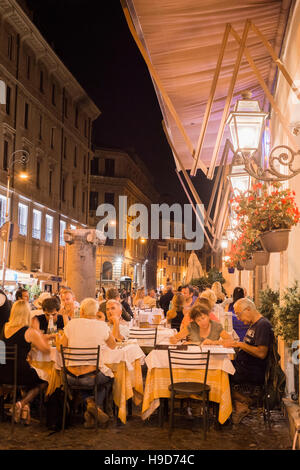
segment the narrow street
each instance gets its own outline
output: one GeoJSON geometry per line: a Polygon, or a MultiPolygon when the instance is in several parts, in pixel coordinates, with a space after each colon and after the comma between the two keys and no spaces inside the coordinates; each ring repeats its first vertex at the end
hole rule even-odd
{"type": "Polygon", "coordinates": [[[217,430],[211,425],[206,441],[203,440],[201,424],[195,420],[191,420],[184,417],[178,417],[176,421],[177,425],[173,432],[171,441],[168,437],[168,428],[166,423],[163,429],[159,428],[157,415],[153,416],[145,423],[134,413],[132,418],[128,420],[126,425],[116,426],[112,421],[107,429],[99,429],[97,433],[92,429],[86,429],[79,423],[66,430],[64,435],[60,433],[51,434],[45,427],[41,427],[37,421],[26,427],[20,424],[16,425],[14,435],[10,438],[10,422],[1,423],[0,428],[1,437],[0,449],[13,450],[143,450],[291,450],[291,444],[288,426],[288,419],[279,412],[272,412],[272,418],[271,429],[264,423],[262,415],[258,415],[254,409],[251,415],[245,418],[242,423],[238,425],[226,424],[217,430]]]}

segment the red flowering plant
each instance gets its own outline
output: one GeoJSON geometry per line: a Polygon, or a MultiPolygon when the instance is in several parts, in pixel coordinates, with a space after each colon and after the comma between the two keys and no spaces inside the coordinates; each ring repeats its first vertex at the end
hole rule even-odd
{"type": "Polygon", "coordinates": [[[259,231],[252,229],[248,226],[246,224],[242,224],[242,232],[238,239],[232,244],[229,253],[227,253],[227,258],[225,262],[225,266],[230,268],[232,267],[236,267],[238,263],[246,260],[251,258],[253,252],[259,250],[263,250],[260,242],[258,239],[259,231]]]}
{"type": "Polygon", "coordinates": [[[295,201],[295,192],[288,189],[283,189],[280,183],[274,182],[271,187],[260,183],[253,185],[252,189],[233,198],[231,201],[242,231],[247,230],[252,230],[258,233],[279,229],[289,229],[300,221],[300,213],[295,201]]]}

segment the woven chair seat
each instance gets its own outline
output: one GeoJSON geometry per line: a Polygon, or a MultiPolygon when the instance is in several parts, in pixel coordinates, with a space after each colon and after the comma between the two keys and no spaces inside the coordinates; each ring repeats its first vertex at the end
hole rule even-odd
{"type": "MultiPolygon", "coordinates": [[[[194,382],[179,382],[173,384],[173,389],[175,393],[194,394],[206,392],[210,392],[210,386],[206,384],[194,382]]],[[[172,392],[172,385],[169,385],[168,389],[172,392]]]]}

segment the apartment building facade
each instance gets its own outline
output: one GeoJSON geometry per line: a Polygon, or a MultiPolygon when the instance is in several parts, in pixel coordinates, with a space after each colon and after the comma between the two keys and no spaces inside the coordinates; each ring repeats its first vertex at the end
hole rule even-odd
{"type": "Polygon", "coordinates": [[[156,241],[146,237],[140,237],[136,239],[131,238],[128,230],[133,218],[128,215],[128,209],[135,204],[144,204],[150,213],[152,203],[157,203],[158,195],[153,185],[153,179],[143,163],[134,152],[130,153],[118,149],[100,148],[95,148],[94,157],[91,163],[89,217],[89,226],[96,228],[101,218],[96,215],[98,206],[105,203],[114,206],[116,211],[116,219],[111,221],[112,230],[116,232],[116,236],[107,239],[105,246],[98,248],[97,257],[97,266],[96,270],[97,286],[109,287],[113,286],[122,287],[122,281],[129,281],[133,287],[143,286],[147,289],[156,286],[156,241]],[[126,197],[127,211],[123,206],[124,213],[121,217],[120,197],[126,197]],[[125,227],[126,236],[120,238],[120,223],[125,227]]]}
{"type": "MultiPolygon", "coordinates": [[[[15,0],[0,0],[0,79],[6,83],[6,103],[0,106],[0,226],[4,224],[7,205],[7,188],[8,174],[12,175],[9,195],[9,215],[14,225],[14,231],[9,247],[7,261],[8,270],[6,276],[8,284],[19,283],[30,284],[35,278],[55,287],[57,282],[63,282],[65,274],[65,251],[63,232],[65,228],[86,227],[88,222],[89,167],[92,156],[91,139],[92,122],[99,116],[100,111],[48,44],[23,10],[15,0]],[[29,174],[26,182],[18,177],[20,169],[19,160],[23,153],[29,157],[25,170],[29,174]]],[[[0,240],[0,256],[3,262],[3,241],[0,240]]]]}

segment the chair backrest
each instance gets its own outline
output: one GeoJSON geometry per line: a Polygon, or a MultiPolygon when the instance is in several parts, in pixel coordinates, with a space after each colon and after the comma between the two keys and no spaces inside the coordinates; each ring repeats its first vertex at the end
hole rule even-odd
{"type": "Polygon", "coordinates": [[[129,335],[129,339],[145,340],[149,340],[150,343],[153,339],[153,347],[157,346],[156,345],[157,339],[157,328],[144,328],[140,329],[132,328],[131,327],[129,335]]]}
{"type": "Polygon", "coordinates": [[[184,351],[176,348],[169,347],[168,351],[169,365],[170,375],[172,387],[174,383],[173,378],[173,368],[174,366],[185,369],[195,369],[204,367],[205,371],[204,380],[203,382],[206,386],[207,375],[209,363],[210,353],[210,349],[206,352],[196,351],[184,351]]]}
{"type": "Polygon", "coordinates": [[[17,362],[18,348],[17,344],[15,344],[11,346],[5,346],[5,353],[4,355],[5,359],[5,363],[8,361],[12,361],[14,362],[13,367],[13,375],[14,385],[18,384],[17,383],[17,362]]]}
{"type": "Polygon", "coordinates": [[[75,366],[82,365],[83,361],[88,364],[96,367],[97,371],[99,368],[100,348],[100,344],[96,347],[92,348],[75,348],[65,347],[61,346],[61,352],[63,365],[63,369],[66,374],[68,374],[67,365],[68,367],[68,362],[72,362],[72,365],[75,366]]]}

